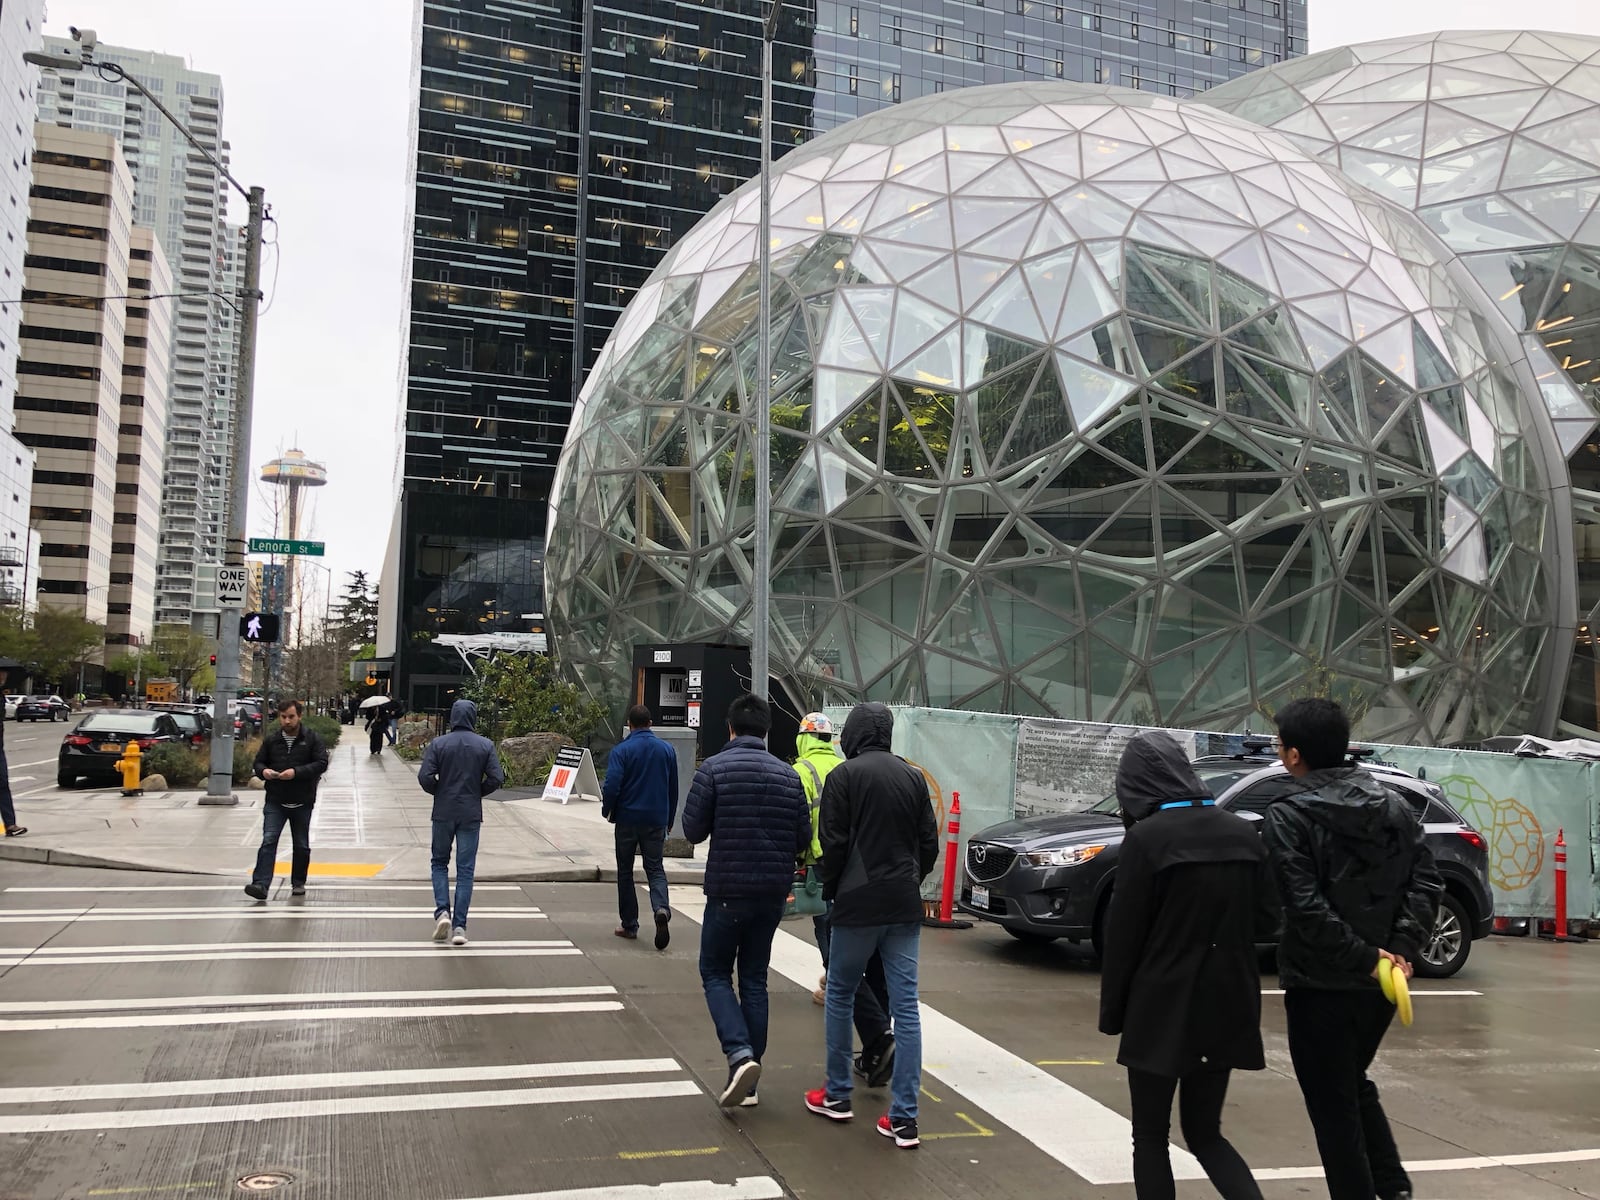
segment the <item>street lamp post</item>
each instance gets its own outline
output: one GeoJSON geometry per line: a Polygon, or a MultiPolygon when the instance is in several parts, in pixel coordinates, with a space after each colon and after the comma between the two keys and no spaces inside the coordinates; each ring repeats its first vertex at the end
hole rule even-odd
{"type": "MultiPolygon", "coordinates": [[[[244,566],[249,447],[251,428],[263,226],[267,211],[262,187],[245,188],[156,95],[116,63],[93,61],[97,38],[93,31],[71,29],[81,48],[79,57],[27,52],[23,57],[29,64],[64,71],[80,71],[92,65],[103,78],[124,83],[151,104],[234,189],[247,199],[249,207],[246,242],[235,403],[232,478],[224,556],[226,566],[244,566]]],[[[209,777],[201,804],[234,805],[240,801],[233,793],[233,729],[227,702],[238,688],[241,604],[237,602],[219,604],[218,650],[209,777]]]]}
{"type": "Polygon", "coordinates": [[[755,429],[752,450],[754,465],[754,535],[752,548],[751,623],[751,688],[757,696],[766,697],[769,689],[770,659],[770,590],[771,556],[770,533],[771,349],[771,193],[773,90],[773,46],[781,10],[781,0],[770,0],[764,21],[761,63],[761,90],[758,241],[758,365],[755,398],[755,429]]]}

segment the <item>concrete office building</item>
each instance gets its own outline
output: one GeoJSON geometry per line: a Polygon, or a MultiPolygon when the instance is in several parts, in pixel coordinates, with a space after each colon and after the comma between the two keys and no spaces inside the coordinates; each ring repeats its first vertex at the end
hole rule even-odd
{"type": "MultiPolygon", "coordinates": [[[[230,348],[232,312],[223,296],[228,250],[225,183],[152,106],[121,83],[103,79],[93,72],[45,71],[40,87],[40,122],[107,133],[119,140],[134,178],[135,221],[155,230],[172,263],[178,295],[172,337],[172,386],[161,513],[161,543],[158,570],[157,622],[189,622],[194,613],[198,565],[221,561],[232,449],[230,348]]],[[[181,57],[102,44],[95,58],[120,65],[158,96],[225,165],[229,146],[222,138],[222,85],[218,75],[191,70],[181,57]]],[[[76,43],[49,37],[46,51],[76,56],[76,43]]]]}
{"type": "MultiPolygon", "coordinates": [[[[577,394],[624,308],[673,244],[758,168],[761,10],[757,5],[679,7],[657,14],[623,6],[536,3],[532,0],[419,1],[416,8],[408,309],[395,515],[382,578],[379,659],[395,657],[396,687],[413,707],[439,707],[461,674],[460,660],[429,640],[441,633],[526,632],[543,609],[544,509],[577,394]]],[[[775,53],[774,138],[778,155],[865,112],[973,84],[1045,79],[1111,83],[1162,95],[1183,96],[1305,50],[1305,0],[1248,0],[1244,5],[1142,0],[1130,3],[920,0],[902,5],[832,3],[783,9],[775,53]]]]}
{"type": "Polygon", "coordinates": [[[14,409],[28,210],[28,194],[32,179],[32,133],[37,111],[37,70],[21,61],[24,53],[38,48],[42,39],[43,0],[20,0],[0,6],[0,606],[31,606],[37,574],[37,539],[29,524],[34,454],[16,438],[14,409]]]}
{"type": "Polygon", "coordinates": [[[35,128],[34,177],[29,211],[23,327],[18,365],[17,432],[38,455],[33,479],[32,520],[41,537],[39,604],[70,609],[97,623],[107,621],[116,495],[132,224],[132,178],[113,136],[40,124],[35,128]]]}
{"type": "Polygon", "coordinates": [[[106,643],[110,657],[129,646],[149,642],[154,627],[163,457],[166,443],[172,301],[167,297],[173,289],[170,267],[153,231],[137,226],[133,229],[129,271],[130,293],[162,297],[127,304],[109,601],[106,643]]]}

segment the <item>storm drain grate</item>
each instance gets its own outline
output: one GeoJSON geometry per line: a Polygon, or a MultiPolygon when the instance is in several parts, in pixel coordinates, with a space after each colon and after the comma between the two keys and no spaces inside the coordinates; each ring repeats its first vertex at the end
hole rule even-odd
{"type": "Polygon", "coordinates": [[[293,1182],[293,1176],[285,1172],[273,1171],[261,1171],[244,1175],[237,1180],[237,1186],[242,1192],[255,1193],[271,1191],[293,1182]]]}

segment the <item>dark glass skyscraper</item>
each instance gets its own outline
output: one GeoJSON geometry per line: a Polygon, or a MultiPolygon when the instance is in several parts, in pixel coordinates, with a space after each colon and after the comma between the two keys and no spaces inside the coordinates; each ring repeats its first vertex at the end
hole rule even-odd
{"type": "MultiPolygon", "coordinates": [[[[461,673],[458,655],[430,644],[435,635],[530,631],[543,611],[542,560],[550,481],[578,390],[628,301],[677,238],[758,168],[762,3],[757,0],[631,0],[627,5],[577,0],[418,0],[415,29],[411,238],[397,510],[385,565],[380,658],[394,652],[397,694],[414,707],[437,707],[461,673]]],[[[1134,0],[1054,4],[1025,0],[909,0],[905,3],[786,3],[775,51],[775,154],[855,117],[904,100],[974,84],[1037,78],[1099,82],[1182,96],[1305,50],[1306,0],[1134,0]]]]}

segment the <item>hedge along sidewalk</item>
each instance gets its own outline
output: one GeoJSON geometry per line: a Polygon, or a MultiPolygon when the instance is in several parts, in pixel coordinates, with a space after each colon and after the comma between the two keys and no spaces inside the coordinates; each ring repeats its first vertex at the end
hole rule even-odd
{"type": "MultiPolygon", "coordinates": [[[[19,819],[31,830],[26,837],[0,841],[0,859],[246,878],[259,841],[263,792],[239,787],[237,807],[201,806],[199,790],[171,790],[125,798],[115,789],[59,789],[47,786],[18,794],[19,819]]],[[[371,757],[364,739],[351,739],[330,751],[330,768],[321,786],[312,831],[314,881],[348,877],[410,881],[430,878],[432,800],[417,784],[415,767],[388,751],[371,757]]],[[[483,882],[591,881],[616,878],[613,831],[592,801],[563,806],[539,800],[537,791],[511,790],[488,799],[476,877],[483,882]]],[[[703,877],[699,861],[668,859],[669,878],[683,884],[703,877]]],[[[280,860],[288,860],[289,840],[280,843],[280,860]]]]}

